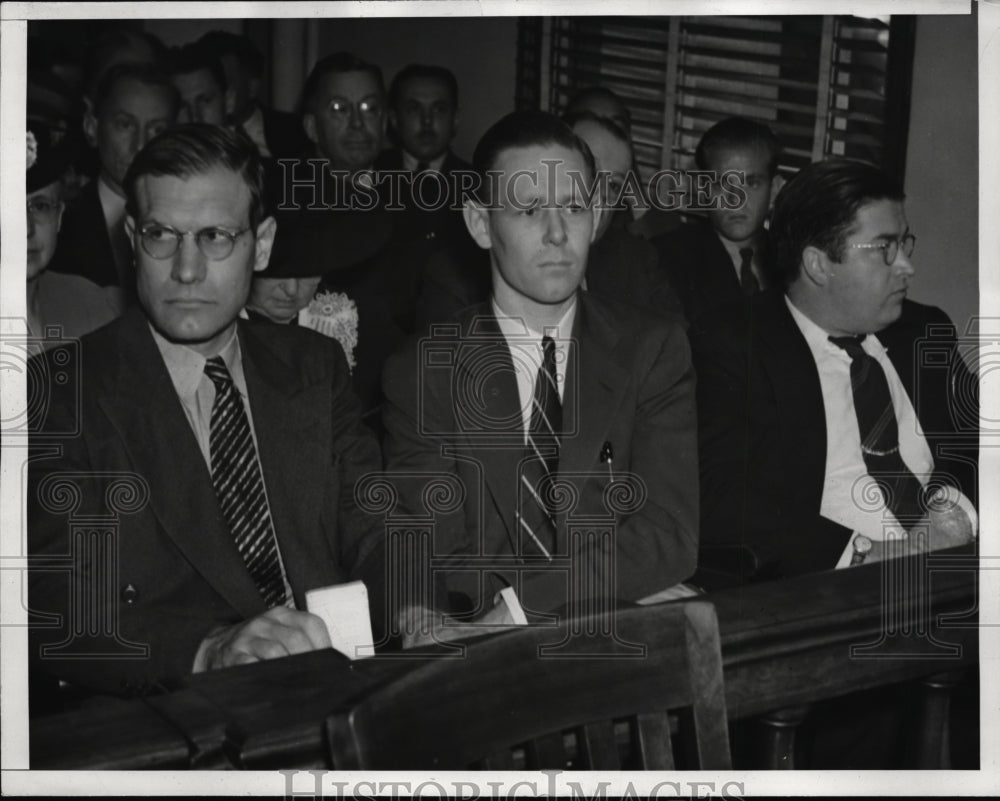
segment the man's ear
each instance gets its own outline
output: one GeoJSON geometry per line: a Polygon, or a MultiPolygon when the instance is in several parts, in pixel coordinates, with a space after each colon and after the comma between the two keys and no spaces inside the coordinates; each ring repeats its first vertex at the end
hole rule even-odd
{"type": "Polygon", "coordinates": [[[802,252],[801,267],[802,275],[812,284],[819,286],[825,286],[832,274],[831,266],[832,262],[824,251],[814,246],[807,246],[802,252]]]}
{"type": "Polygon", "coordinates": [[[225,90],[224,97],[224,109],[226,118],[230,118],[235,110],[235,104],[236,98],[235,89],[230,87],[225,90]]]}
{"type": "Polygon", "coordinates": [[[318,135],[316,125],[316,116],[312,113],[307,113],[303,115],[302,122],[303,128],[308,139],[314,144],[318,144],[318,135]]]}
{"type": "Polygon", "coordinates": [[[593,216],[593,225],[590,240],[591,245],[595,242],[600,225],[605,215],[613,213],[614,209],[603,205],[599,203],[595,203],[591,205],[591,212],[593,216]]]}
{"type": "Polygon", "coordinates": [[[91,147],[97,148],[97,134],[98,122],[93,110],[92,105],[88,100],[85,104],[85,108],[82,123],[83,132],[88,143],[91,147]]]}
{"type": "Polygon", "coordinates": [[[57,234],[61,229],[61,225],[65,208],[65,203],[60,200],[58,204],[57,227],[57,234]]]}
{"type": "Polygon", "coordinates": [[[256,233],[254,266],[253,269],[255,273],[264,270],[268,265],[274,241],[277,226],[274,217],[269,216],[258,225],[256,233]]]}
{"type": "Polygon", "coordinates": [[[786,182],[784,177],[779,173],[772,177],[769,201],[769,208],[773,209],[774,202],[778,194],[785,184],[786,182]]]}
{"type": "Polygon", "coordinates": [[[463,209],[463,217],[468,231],[477,244],[484,249],[490,249],[492,245],[490,227],[489,210],[477,201],[471,198],[466,200],[463,209]]]}

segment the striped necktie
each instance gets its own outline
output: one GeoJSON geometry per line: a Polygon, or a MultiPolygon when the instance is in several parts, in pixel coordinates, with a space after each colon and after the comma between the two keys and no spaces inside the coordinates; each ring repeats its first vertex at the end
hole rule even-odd
{"type": "Polygon", "coordinates": [[[847,352],[852,361],[850,369],[853,399],[861,438],[862,455],[869,475],[875,480],[889,509],[905,529],[909,530],[923,515],[923,491],[920,483],[901,458],[898,435],[898,426],[885,372],[877,360],[863,350],[861,343],[865,337],[858,336],[831,337],[830,341],[847,352]]]}
{"type": "Polygon", "coordinates": [[[206,361],[205,372],[216,387],[216,395],[211,414],[210,431],[210,454],[213,485],[225,519],[239,551],[258,589],[268,608],[285,604],[286,594],[274,529],[267,503],[261,470],[247,415],[241,398],[220,355],[206,361]]]}
{"type": "Polygon", "coordinates": [[[528,434],[527,458],[523,465],[520,490],[519,519],[523,554],[540,554],[550,560],[556,545],[555,514],[548,485],[558,472],[560,435],[562,427],[562,408],[558,390],[554,340],[547,336],[542,339],[543,359],[535,381],[531,418],[528,434]]]}

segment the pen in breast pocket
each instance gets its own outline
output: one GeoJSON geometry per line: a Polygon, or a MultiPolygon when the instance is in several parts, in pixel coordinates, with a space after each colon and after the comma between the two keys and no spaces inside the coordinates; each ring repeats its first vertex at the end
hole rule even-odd
{"type": "Polygon", "coordinates": [[[613,452],[611,443],[609,441],[605,441],[600,452],[599,457],[600,461],[605,462],[608,469],[609,481],[613,483],[614,479],[612,464],[613,460],[613,452]]]}

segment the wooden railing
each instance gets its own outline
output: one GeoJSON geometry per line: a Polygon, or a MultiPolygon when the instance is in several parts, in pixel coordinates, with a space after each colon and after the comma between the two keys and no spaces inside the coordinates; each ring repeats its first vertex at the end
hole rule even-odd
{"type": "MultiPolygon", "coordinates": [[[[913,767],[947,767],[948,688],[956,675],[978,662],[978,642],[975,558],[952,551],[777,582],[748,585],[709,594],[719,619],[729,719],[759,718],[770,733],[758,767],[796,767],[793,754],[796,727],[811,703],[909,680],[923,681],[922,718],[912,758],[913,767]]],[[[30,724],[31,766],[38,769],[329,768],[323,723],[332,712],[348,708],[368,692],[435,654],[388,655],[352,662],[330,650],[189,677],[172,693],[141,699],[89,699],[73,711],[36,719],[30,724]]],[[[642,615],[641,607],[626,613],[642,615]]]]}

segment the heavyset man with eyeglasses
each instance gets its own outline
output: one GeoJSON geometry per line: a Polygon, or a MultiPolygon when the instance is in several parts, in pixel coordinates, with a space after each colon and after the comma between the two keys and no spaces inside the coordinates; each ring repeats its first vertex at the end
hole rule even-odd
{"type": "Polygon", "coordinates": [[[251,324],[239,319],[254,273],[267,266],[276,226],[264,213],[262,167],[250,140],[213,125],[178,125],[154,140],[136,157],[124,181],[128,201],[126,229],[135,251],[139,305],[113,324],[80,341],[78,358],[64,349],[51,351],[42,367],[53,377],[72,361],[71,380],[48,382],[49,403],[32,445],[61,445],[61,456],[31,461],[29,535],[32,555],[57,559],[69,552],[66,510],[58,505],[53,475],[67,471],[80,490],[74,514],[113,515],[116,480],[134,487],[135,509],[120,512],[116,542],[77,555],[72,571],[33,571],[29,587],[32,610],[61,614],[62,626],[32,629],[38,645],[51,646],[35,666],[58,677],[110,692],[138,692],[188,673],[302,652],[330,645],[324,622],[304,610],[304,592],[353,579],[365,580],[378,622],[383,573],[379,532],[355,505],[353,487],[359,477],[380,467],[378,444],[362,423],[343,351],[333,340],[299,327],[251,324]],[[99,617],[111,635],[89,659],[69,659],[82,615],[89,630],[99,617]],[[89,599],[91,608],[74,608],[73,597],[89,599]]]}
{"type": "Polygon", "coordinates": [[[805,167],[777,196],[770,230],[775,270],[784,285],[752,297],[750,305],[729,307],[706,317],[690,330],[698,384],[702,509],[700,566],[707,580],[741,581],[785,576],[848,566],[888,556],[967,543],[975,536],[977,523],[974,507],[977,403],[973,382],[957,348],[954,328],[942,310],[907,301],[915,239],[907,224],[902,190],[879,169],[857,161],[829,160],[805,167]]]}

